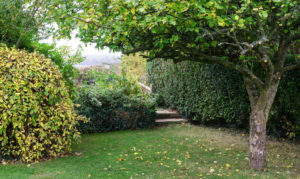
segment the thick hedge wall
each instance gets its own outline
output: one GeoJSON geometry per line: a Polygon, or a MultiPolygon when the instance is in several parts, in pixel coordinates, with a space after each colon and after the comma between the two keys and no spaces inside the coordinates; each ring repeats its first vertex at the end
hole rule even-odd
{"type": "MultiPolygon", "coordinates": [[[[210,65],[187,61],[175,64],[171,61],[155,60],[147,64],[149,83],[153,86],[153,91],[159,95],[159,103],[168,107],[175,108],[180,112],[189,118],[200,121],[201,123],[214,125],[231,126],[248,129],[248,121],[250,110],[250,106],[242,78],[238,73],[218,65],[210,65]]],[[[300,134],[300,82],[300,73],[296,70],[285,75],[282,80],[273,106],[268,124],[268,132],[281,137],[294,137],[300,134]]]]}

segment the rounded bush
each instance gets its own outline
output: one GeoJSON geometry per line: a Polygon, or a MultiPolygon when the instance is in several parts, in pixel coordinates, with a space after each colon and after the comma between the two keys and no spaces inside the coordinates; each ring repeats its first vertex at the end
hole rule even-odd
{"type": "Polygon", "coordinates": [[[76,128],[77,122],[84,119],[74,113],[74,106],[70,98],[61,73],[58,70],[52,63],[50,59],[47,59],[36,52],[30,53],[14,49],[9,49],[5,47],[0,47],[0,136],[1,156],[17,158],[27,162],[35,161],[43,158],[54,157],[70,151],[71,142],[78,139],[79,133],[76,128]]]}

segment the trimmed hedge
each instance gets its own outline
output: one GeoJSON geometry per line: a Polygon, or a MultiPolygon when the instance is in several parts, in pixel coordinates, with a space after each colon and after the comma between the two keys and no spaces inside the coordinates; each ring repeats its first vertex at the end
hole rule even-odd
{"type": "MultiPolygon", "coordinates": [[[[238,73],[218,65],[210,65],[187,61],[175,64],[171,61],[155,60],[147,64],[149,79],[149,83],[153,85],[153,91],[160,96],[158,102],[168,107],[175,108],[181,113],[191,119],[197,120],[204,124],[227,126],[233,126],[239,128],[248,129],[249,125],[249,120],[250,106],[247,94],[243,82],[242,77],[238,73]]],[[[279,137],[292,137],[300,136],[300,75],[299,71],[292,71],[284,76],[282,80],[272,109],[270,114],[270,118],[268,124],[268,132],[279,137]]]]}

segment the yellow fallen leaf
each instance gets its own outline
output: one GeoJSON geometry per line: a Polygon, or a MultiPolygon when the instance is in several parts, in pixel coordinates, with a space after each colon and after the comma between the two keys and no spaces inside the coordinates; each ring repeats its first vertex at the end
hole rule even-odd
{"type": "Polygon", "coordinates": [[[126,168],[120,168],[120,170],[126,170],[126,168]]]}
{"type": "Polygon", "coordinates": [[[229,168],[232,166],[230,164],[226,164],[226,167],[229,168]]]}
{"type": "Polygon", "coordinates": [[[122,158],[118,158],[118,161],[123,161],[126,160],[122,158]]]}

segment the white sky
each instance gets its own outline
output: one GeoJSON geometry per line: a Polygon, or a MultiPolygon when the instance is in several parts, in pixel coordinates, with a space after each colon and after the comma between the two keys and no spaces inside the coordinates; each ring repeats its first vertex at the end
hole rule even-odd
{"type": "MultiPolygon", "coordinates": [[[[74,51],[79,47],[77,46],[81,45],[83,49],[82,54],[83,56],[90,55],[111,55],[116,57],[120,57],[121,56],[121,52],[117,53],[109,52],[111,51],[107,48],[103,49],[104,50],[99,49],[99,50],[95,48],[95,44],[89,44],[87,45],[81,42],[79,38],[75,38],[75,35],[72,35],[72,40],[64,39],[57,41],[55,41],[57,45],[57,47],[66,46],[70,46],[74,51]]],[[[48,43],[50,44],[54,42],[53,38],[52,37],[48,37],[50,38],[40,41],[43,43],[48,43]]]]}

